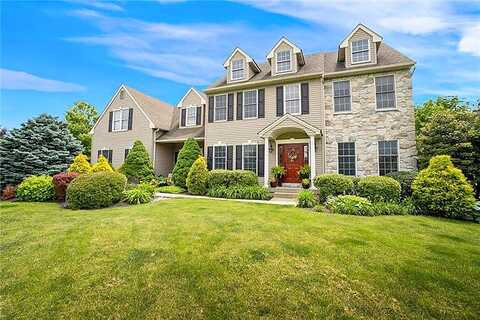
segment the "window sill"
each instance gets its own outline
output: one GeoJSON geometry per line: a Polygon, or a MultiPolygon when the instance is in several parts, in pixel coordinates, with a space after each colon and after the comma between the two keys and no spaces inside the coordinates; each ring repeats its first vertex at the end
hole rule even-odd
{"type": "Polygon", "coordinates": [[[258,119],[258,116],[254,116],[256,117],[243,117],[242,120],[254,120],[258,119]]]}
{"type": "Polygon", "coordinates": [[[353,112],[351,111],[344,111],[342,112],[333,112],[333,115],[346,115],[353,114],[353,112]]]}
{"type": "Polygon", "coordinates": [[[111,133],[112,132],[124,132],[128,131],[128,129],[114,130],[112,129],[111,133]]]}
{"type": "Polygon", "coordinates": [[[395,111],[399,111],[399,109],[397,108],[386,108],[384,109],[377,109],[374,111],[378,112],[382,112],[395,111]]]}
{"type": "Polygon", "coordinates": [[[203,126],[201,125],[191,125],[189,126],[179,126],[180,129],[184,129],[195,128],[203,126]]]}
{"type": "Polygon", "coordinates": [[[227,122],[226,118],[225,120],[214,120],[213,123],[218,123],[227,122]]]}

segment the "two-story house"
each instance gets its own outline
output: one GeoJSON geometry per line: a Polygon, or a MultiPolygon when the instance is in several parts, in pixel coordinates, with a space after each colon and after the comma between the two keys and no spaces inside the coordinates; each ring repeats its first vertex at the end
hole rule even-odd
{"type": "MultiPolygon", "coordinates": [[[[152,134],[152,155],[157,173],[166,174],[173,169],[177,152],[187,137],[195,137],[203,148],[210,169],[241,169],[254,171],[266,186],[272,166],[281,165],[287,170],[283,182],[299,183],[298,171],[305,163],[311,166],[312,176],[327,172],[336,172],[348,175],[383,175],[391,171],[410,170],[416,167],[415,135],[411,77],[415,62],[384,43],[382,37],[360,23],[341,42],[336,51],[305,54],[297,45],[285,38],[281,38],[266,55],[266,62],[258,63],[242,49],[236,47],[224,63],[225,75],[202,92],[191,88],[172,111],[156,115],[169,123],[168,129],[152,120],[147,126],[152,134]]],[[[103,116],[104,125],[94,128],[92,159],[109,147],[95,141],[117,141],[116,132],[107,132],[107,117],[103,116]]],[[[127,148],[130,142],[122,142],[120,134],[117,140],[127,148]]],[[[116,160],[114,150],[113,165],[120,165],[116,160]]],[[[151,101],[148,110],[156,108],[151,101]]],[[[158,107],[166,105],[157,100],[158,107]]]]}

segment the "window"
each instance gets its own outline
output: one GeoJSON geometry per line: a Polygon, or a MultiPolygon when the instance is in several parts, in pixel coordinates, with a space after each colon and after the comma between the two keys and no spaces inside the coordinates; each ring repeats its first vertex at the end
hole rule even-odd
{"type": "Polygon", "coordinates": [[[257,90],[253,90],[251,91],[247,91],[243,92],[243,111],[244,113],[243,118],[245,119],[252,118],[256,118],[257,116],[257,90]]]}
{"type": "Polygon", "coordinates": [[[233,60],[232,63],[231,76],[232,80],[240,80],[244,78],[244,60],[242,59],[238,59],[240,60],[233,60]]]}
{"type": "Polygon", "coordinates": [[[346,175],[355,176],[356,174],[356,165],[355,146],[355,142],[348,142],[346,143],[338,143],[338,173],[346,175]]]}
{"type": "Polygon", "coordinates": [[[214,166],[213,164],[214,169],[226,169],[226,146],[214,146],[214,166]]]}
{"type": "Polygon", "coordinates": [[[300,114],[300,88],[298,84],[294,84],[292,85],[288,85],[284,86],[285,102],[285,113],[296,114],[300,114]]]}
{"type": "Polygon", "coordinates": [[[333,82],[334,106],[334,112],[351,112],[351,100],[350,85],[350,81],[339,81],[333,82]]]}
{"type": "Polygon", "coordinates": [[[257,173],[257,145],[243,145],[243,170],[249,170],[255,172],[253,173],[257,173]]]}
{"type": "Polygon", "coordinates": [[[362,40],[358,40],[352,41],[352,63],[356,63],[367,62],[370,60],[369,53],[369,40],[367,39],[360,39],[362,40]]]}
{"type": "Polygon", "coordinates": [[[129,110],[127,109],[123,109],[119,110],[113,111],[113,127],[112,131],[124,131],[128,129],[128,122],[129,110]]]}
{"type": "Polygon", "coordinates": [[[196,125],[197,113],[197,107],[196,106],[193,106],[186,108],[186,126],[192,126],[196,125]]]}
{"type": "Polygon", "coordinates": [[[393,140],[389,141],[378,141],[379,161],[379,175],[385,175],[390,172],[394,172],[398,171],[398,140],[393,140]]]}
{"type": "Polygon", "coordinates": [[[376,93],[376,102],[377,110],[388,109],[396,109],[395,96],[395,88],[394,75],[389,76],[375,77],[376,93]]]}
{"type": "Polygon", "coordinates": [[[227,112],[227,96],[225,95],[218,95],[220,96],[215,96],[215,106],[214,111],[215,115],[214,117],[215,121],[222,121],[226,120],[227,112]]]}
{"type": "Polygon", "coordinates": [[[280,51],[276,53],[277,61],[277,70],[275,70],[279,73],[282,72],[286,72],[291,70],[291,51],[289,50],[283,50],[285,51],[280,51]]]}
{"type": "Polygon", "coordinates": [[[102,150],[98,150],[97,161],[99,157],[100,158],[101,155],[105,157],[109,163],[113,163],[112,162],[113,153],[112,150],[104,149],[100,149],[102,150]]]}

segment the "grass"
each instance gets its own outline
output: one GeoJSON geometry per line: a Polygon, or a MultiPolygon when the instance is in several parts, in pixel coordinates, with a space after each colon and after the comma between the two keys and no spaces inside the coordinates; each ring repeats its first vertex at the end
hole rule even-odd
{"type": "Polygon", "coordinates": [[[136,206],[87,211],[73,211],[62,209],[56,204],[0,203],[0,268],[1,317],[27,319],[250,319],[366,319],[475,319],[480,313],[480,229],[478,224],[425,217],[408,216],[360,217],[322,214],[292,207],[197,199],[177,199],[136,206]]]}

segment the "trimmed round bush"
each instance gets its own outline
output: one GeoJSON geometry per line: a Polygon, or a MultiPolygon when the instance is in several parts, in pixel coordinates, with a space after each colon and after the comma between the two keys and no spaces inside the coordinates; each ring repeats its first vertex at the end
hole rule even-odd
{"type": "Polygon", "coordinates": [[[52,177],[44,175],[39,176],[31,176],[24,179],[21,184],[17,187],[16,194],[17,199],[21,201],[25,201],[40,202],[49,201],[55,199],[55,193],[54,186],[52,182],[52,177]]]}
{"type": "Polygon", "coordinates": [[[101,172],[113,172],[113,169],[106,158],[102,155],[100,155],[97,162],[92,166],[91,171],[92,173],[101,172]]]}
{"type": "Polygon", "coordinates": [[[193,164],[188,174],[186,182],[189,193],[199,195],[204,195],[207,191],[207,187],[208,171],[206,162],[204,157],[200,156],[193,164]]]}
{"type": "Polygon", "coordinates": [[[301,208],[313,208],[317,203],[316,196],[314,192],[310,190],[304,190],[300,191],[297,197],[297,206],[301,208]]]}
{"type": "Polygon", "coordinates": [[[368,216],[372,215],[371,209],[372,203],[368,199],[361,197],[353,195],[342,195],[335,197],[330,197],[327,201],[326,206],[332,213],[349,215],[368,216]]]}
{"type": "Polygon", "coordinates": [[[314,180],[314,186],[318,189],[319,193],[320,200],[322,203],[326,201],[328,197],[348,194],[352,194],[354,185],[353,182],[352,177],[340,174],[323,174],[318,176],[314,180]]]}
{"type": "Polygon", "coordinates": [[[65,199],[66,194],[66,190],[69,184],[78,176],[78,172],[69,172],[65,173],[60,173],[53,176],[53,183],[56,195],[57,200],[62,201],[66,200],[65,199]]]}
{"type": "Polygon", "coordinates": [[[154,170],[148,152],[142,142],[137,140],[134,144],[132,148],[128,153],[128,155],[125,161],[121,167],[120,172],[126,175],[128,180],[137,183],[141,181],[151,181],[154,177],[154,170]]]}
{"type": "Polygon", "coordinates": [[[67,189],[66,197],[67,207],[74,209],[89,209],[107,207],[119,202],[122,198],[125,188],[127,180],[124,175],[116,172],[104,171],[85,175],[80,175],[70,183],[67,189]]]}
{"type": "Polygon", "coordinates": [[[187,187],[186,182],[187,177],[191,167],[197,158],[201,155],[201,151],[199,146],[197,142],[194,138],[190,138],[185,141],[183,146],[178,155],[177,161],[173,170],[173,180],[174,184],[180,187],[185,188],[187,187]]]}
{"type": "Polygon", "coordinates": [[[404,199],[408,198],[412,195],[412,191],[411,187],[414,180],[417,175],[417,171],[400,171],[396,172],[392,172],[385,175],[394,179],[400,183],[401,187],[401,198],[404,199]]]}
{"type": "Polygon", "coordinates": [[[68,172],[74,172],[80,174],[85,174],[90,172],[91,170],[91,166],[86,155],[79,153],[74,159],[72,163],[69,167],[67,171],[68,172]]]}
{"type": "Polygon", "coordinates": [[[256,175],[252,171],[246,170],[211,170],[208,174],[208,188],[214,188],[219,186],[223,186],[227,187],[232,186],[258,186],[258,179],[256,175]]]}
{"type": "Polygon", "coordinates": [[[398,202],[400,198],[401,188],[400,183],[394,179],[389,177],[383,176],[369,176],[367,177],[361,178],[357,185],[356,189],[356,193],[358,196],[366,198],[373,202],[398,202]]]}
{"type": "Polygon", "coordinates": [[[431,158],[427,169],[422,170],[412,184],[412,199],[416,210],[422,214],[453,218],[468,215],[472,213],[475,202],[472,186],[468,182],[460,169],[454,167],[451,160],[450,156],[444,155],[431,158]]]}

